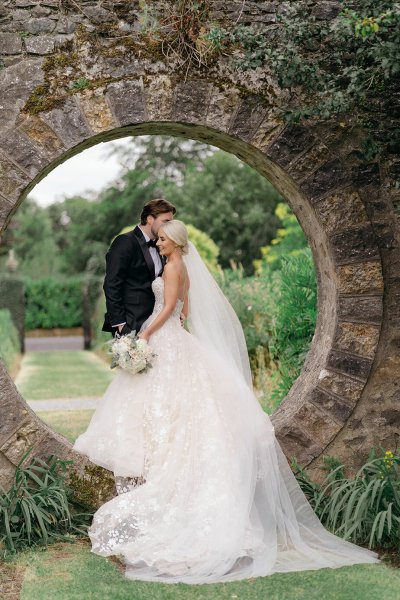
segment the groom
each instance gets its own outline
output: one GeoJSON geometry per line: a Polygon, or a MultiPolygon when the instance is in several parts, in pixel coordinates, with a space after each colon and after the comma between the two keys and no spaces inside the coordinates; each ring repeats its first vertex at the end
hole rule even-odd
{"type": "Polygon", "coordinates": [[[163,199],[154,199],[144,205],[140,218],[140,224],[131,231],[117,236],[113,241],[106,255],[106,273],[103,288],[105,293],[107,310],[102,330],[112,332],[114,336],[118,331],[122,336],[134,330],[137,332],[153,310],[155,300],[151,285],[153,280],[162,273],[164,263],[155,244],[159,229],[164,223],[173,219],[176,209],[172,204],[163,199]]]}

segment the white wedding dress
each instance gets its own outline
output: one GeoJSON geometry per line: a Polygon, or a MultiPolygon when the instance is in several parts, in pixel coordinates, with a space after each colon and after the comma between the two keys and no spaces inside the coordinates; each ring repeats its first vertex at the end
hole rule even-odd
{"type": "MultiPolygon", "coordinates": [[[[125,560],[127,578],[171,583],[182,582],[193,584],[229,581],[283,572],[379,562],[377,554],[336,537],[323,527],[303,494],[275,437],[270,419],[263,411],[240,371],[182,327],[179,318],[183,302],[178,301],[172,316],[151,336],[150,345],[157,354],[153,368],[146,373],[135,375],[120,371],[113,380],[99,404],[86,432],[77,439],[74,448],[118,476],[143,478],[144,482],[107,502],[96,512],[89,532],[93,552],[102,556],[119,555],[125,560]]],[[[152,321],[163,307],[164,281],[159,277],[152,282],[156,301],[154,311],[147,323],[152,321]]]]}

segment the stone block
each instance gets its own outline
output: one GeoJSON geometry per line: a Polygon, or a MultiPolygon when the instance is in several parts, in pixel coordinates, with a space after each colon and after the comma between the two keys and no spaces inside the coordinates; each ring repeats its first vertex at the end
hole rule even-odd
{"type": "Polygon", "coordinates": [[[0,232],[10,215],[15,205],[16,204],[5,197],[0,193],[0,232]]]}
{"type": "Polygon", "coordinates": [[[191,81],[181,82],[176,86],[174,100],[172,115],[173,120],[186,123],[205,123],[206,119],[209,100],[212,89],[212,84],[203,81],[193,80],[191,81]]]}
{"type": "Polygon", "coordinates": [[[76,95],[78,101],[89,125],[93,133],[99,133],[110,129],[116,126],[113,116],[104,96],[103,90],[99,88],[95,90],[86,90],[76,95]]]}
{"type": "Polygon", "coordinates": [[[292,422],[290,426],[277,427],[276,432],[276,437],[289,463],[294,457],[302,466],[306,465],[322,452],[323,447],[306,434],[306,424],[303,429],[299,424],[292,422]]]}
{"type": "Polygon", "coordinates": [[[276,432],[279,443],[283,446],[285,453],[288,458],[295,457],[302,464],[306,464],[321,453],[326,444],[334,437],[340,428],[340,426],[331,416],[327,414],[311,402],[305,402],[291,418],[290,428],[286,425],[277,428],[276,432]]]}
{"type": "Polygon", "coordinates": [[[110,84],[107,89],[107,97],[113,114],[116,121],[121,125],[127,125],[141,122],[146,120],[146,115],[144,102],[143,85],[141,81],[127,81],[110,84]]]}
{"type": "Polygon", "coordinates": [[[346,230],[331,237],[331,244],[335,261],[338,263],[357,261],[361,259],[371,259],[379,257],[379,250],[373,230],[370,225],[365,225],[367,226],[346,230]]]}
{"type": "Polygon", "coordinates": [[[116,15],[112,12],[105,9],[99,6],[85,6],[84,11],[85,16],[90,20],[90,22],[96,25],[101,25],[105,23],[111,23],[116,21],[117,19],[116,15]]]}
{"type": "Polygon", "coordinates": [[[309,177],[304,180],[301,184],[301,189],[304,194],[315,200],[324,196],[329,192],[334,189],[342,187],[350,183],[349,174],[339,159],[333,159],[320,167],[309,177]]]}
{"type": "Polygon", "coordinates": [[[42,35],[40,36],[28,37],[24,40],[26,51],[31,54],[35,54],[42,55],[50,54],[54,51],[55,45],[55,39],[48,35],[42,35]]]}
{"type": "Polygon", "coordinates": [[[288,171],[295,181],[301,181],[310,176],[311,173],[320,165],[328,161],[331,157],[328,147],[322,143],[317,143],[287,166],[288,171]]]}
{"type": "Polygon", "coordinates": [[[339,292],[342,294],[355,294],[383,292],[383,284],[382,269],[380,261],[370,261],[366,262],[337,266],[336,275],[339,292]]]}
{"type": "Polygon", "coordinates": [[[297,156],[309,149],[315,143],[315,137],[309,128],[298,125],[288,125],[281,134],[268,148],[266,152],[268,156],[272,158],[272,160],[282,166],[286,166],[295,160],[297,156]]]}
{"type": "Polygon", "coordinates": [[[343,425],[353,411],[354,405],[346,402],[344,399],[329,395],[326,391],[318,387],[316,387],[310,395],[309,400],[310,402],[328,414],[338,425],[343,425]]]}
{"type": "Polygon", "coordinates": [[[210,98],[206,120],[206,125],[216,130],[227,132],[230,127],[230,123],[240,101],[240,98],[238,90],[224,86],[221,88],[213,86],[210,98]]]}
{"type": "Polygon", "coordinates": [[[362,187],[368,186],[370,185],[379,186],[380,180],[380,171],[378,163],[371,163],[361,162],[360,164],[356,165],[351,168],[351,177],[353,182],[355,186],[362,187]]]}
{"type": "Polygon", "coordinates": [[[0,32],[0,54],[10,55],[17,54],[21,53],[23,51],[22,40],[20,36],[16,33],[6,33],[0,32]]]}
{"type": "Polygon", "coordinates": [[[32,115],[26,114],[21,116],[17,124],[19,130],[25,133],[28,138],[34,142],[40,144],[44,149],[45,154],[50,157],[58,157],[64,146],[62,142],[48,125],[37,115],[32,115]]]}
{"type": "Polygon", "coordinates": [[[49,18],[43,17],[45,18],[41,18],[31,19],[25,23],[25,30],[33,35],[45,34],[53,32],[56,26],[56,22],[49,18]]]}
{"type": "Polygon", "coordinates": [[[4,157],[0,155],[0,188],[3,195],[12,199],[16,198],[28,184],[30,180],[29,176],[16,167],[15,165],[4,157]]]}
{"type": "Polygon", "coordinates": [[[360,397],[365,384],[350,378],[343,374],[330,371],[326,369],[322,369],[318,376],[318,388],[323,388],[328,392],[346,400],[348,405],[354,406],[360,397]]]}
{"type": "Polygon", "coordinates": [[[167,121],[171,119],[173,101],[174,89],[170,77],[163,75],[159,75],[145,80],[145,86],[144,90],[146,107],[149,120],[154,121],[167,121]]]}
{"type": "Polygon", "coordinates": [[[22,133],[16,130],[12,130],[0,137],[0,147],[6,152],[8,157],[12,159],[16,163],[27,173],[33,178],[42,170],[47,166],[48,162],[46,155],[42,152],[42,148],[38,148],[35,144],[31,143],[27,137],[22,133]]]}
{"type": "Polygon", "coordinates": [[[339,322],[337,325],[336,331],[333,343],[333,347],[338,350],[352,353],[371,358],[372,359],[374,357],[379,339],[380,333],[380,327],[373,325],[369,325],[362,323],[339,322]]]}
{"type": "Polygon", "coordinates": [[[360,380],[366,381],[370,372],[372,364],[372,360],[360,356],[356,356],[335,350],[331,350],[328,356],[327,363],[327,368],[332,369],[356,378],[360,380]]]}
{"type": "Polygon", "coordinates": [[[76,23],[65,15],[61,15],[59,19],[58,20],[56,28],[56,32],[62,34],[70,34],[75,32],[76,28],[76,23]]]}
{"type": "Polygon", "coordinates": [[[35,446],[44,436],[46,432],[35,418],[31,418],[26,423],[21,423],[19,429],[13,433],[10,437],[0,448],[0,453],[3,453],[12,464],[16,465],[31,446],[35,446]]]}
{"type": "Polygon", "coordinates": [[[315,205],[316,211],[328,235],[331,235],[343,229],[343,226],[350,227],[365,223],[368,223],[368,218],[363,204],[358,194],[350,189],[338,190],[333,194],[326,197],[315,205]]]}
{"type": "Polygon", "coordinates": [[[251,140],[251,145],[259,149],[263,152],[265,152],[265,150],[272,141],[279,137],[280,133],[284,130],[284,126],[279,118],[271,112],[268,111],[267,114],[251,140]]]}
{"type": "Polygon", "coordinates": [[[90,133],[84,118],[73,98],[68,98],[63,105],[46,112],[41,113],[41,117],[57,135],[62,141],[66,148],[72,147],[90,136],[90,133]]]}
{"type": "Polygon", "coordinates": [[[51,14],[52,12],[50,7],[42,5],[36,5],[32,10],[31,12],[32,16],[39,17],[45,17],[51,14]]]}
{"type": "Polygon", "coordinates": [[[0,71],[0,94],[1,100],[0,121],[0,133],[11,128],[27,99],[37,85],[42,84],[44,75],[41,69],[43,58],[29,58],[0,71]]]}
{"type": "Polygon", "coordinates": [[[331,20],[335,18],[338,14],[341,8],[340,3],[323,0],[318,2],[314,7],[312,11],[312,15],[319,20],[331,20]]]}
{"type": "Polygon", "coordinates": [[[259,98],[255,95],[250,95],[243,98],[233,118],[229,132],[243,140],[250,141],[254,135],[255,135],[265,116],[267,111],[266,107],[261,103],[259,98]]]}
{"type": "Polygon", "coordinates": [[[35,6],[36,2],[36,0],[15,0],[15,6],[18,7],[26,8],[28,7],[35,6]]]}
{"type": "Polygon", "coordinates": [[[339,320],[350,321],[357,321],[365,323],[371,323],[380,324],[382,317],[383,311],[382,296],[356,297],[339,297],[338,308],[338,316],[339,320]]]}
{"type": "MultiPolygon", "coordinates": [[[[29,416],[28,408],[23,401],[18,401],[18,395],[8,375],[0,373],[1,390],[0,395],[0,410],[1,414],[0,427],[0,445],[4,444],[10,437],[20,426],[21,423],[28,420],[29,416]]],[[[0,211],[3,203],[0,197],[0,211]]]]}

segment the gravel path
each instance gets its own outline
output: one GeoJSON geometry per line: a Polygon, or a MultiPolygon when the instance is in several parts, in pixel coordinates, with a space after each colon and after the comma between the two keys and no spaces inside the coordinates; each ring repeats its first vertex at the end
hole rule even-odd
{"type": "Polygon", "coordinates": [[[91,410],[95,409],[100,398],[96,397],[83,397],[79,398],[70,398],[27,401],[28,405],[36,412],[45,411],[58,411],[81,410],[91,410]]]}
{"type": "Polygon", "coordinates": [[[84,350],[84,340],[82,336],[62,336],[58,337],[54,336],[55,337],[25,337],[25,346],[26,352],[48,351],[57,350],[84,350]]]}

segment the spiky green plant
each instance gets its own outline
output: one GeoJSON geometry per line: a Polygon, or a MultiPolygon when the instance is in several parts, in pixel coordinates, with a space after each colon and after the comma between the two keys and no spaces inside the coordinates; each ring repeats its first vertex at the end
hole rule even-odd
{"type": "Polygon", "coordinates": [[[44,545],[61,540],[70,541],[76,536],[86,536],[88,520],[92,516],[88,513],[78,512],[78,508],[72,505],[69,500],[69,492],[65,482],[66,471],[67,467],[72,461],[65,461],[52,456],[46,462],[37,457],[33,458],[26,467],[21,466],[31,451],[31,448],[22,458],[16,468],[13,485],[6,492],[3,488],[0,498],[0,552],[4,558],[27,546],[44,545]]]}
{"type": "Polygon", "coordinates": [[[353,478],[345,478],[343,465],[332,459],[326,462],[328,473],[322,484],[314,483],[294,459],[292,463],[297,480],[322,523],[332,532],[350,541],[360,544],[368,544],[370,548],[375,547],[400,548],[400,453],[380,448],[371,450],[367,461],[359,470],[353,478]]]}

